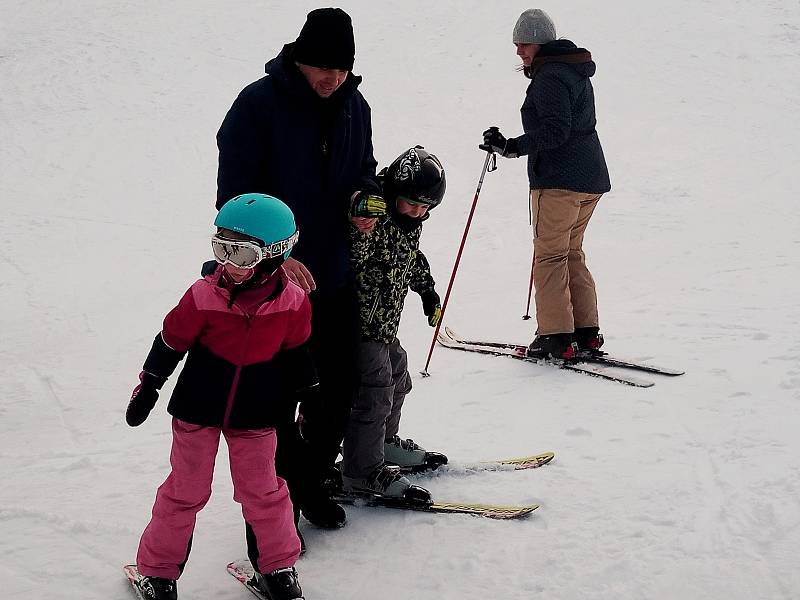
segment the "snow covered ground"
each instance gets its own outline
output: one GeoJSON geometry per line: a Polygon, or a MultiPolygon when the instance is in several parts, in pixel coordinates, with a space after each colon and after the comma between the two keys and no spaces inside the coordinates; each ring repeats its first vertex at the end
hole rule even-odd
{"type": "MultiPolygon", "coordinates": [[[[551,599],[791,599],[800,597],[800,437],[800,299],[800,226],[795,169],[800,147],[800,6],[796,1],[579,1],[539,4],[554,17],[560,34],[590,49],[597,63],[598,126],[615,187],[602,201],[586,237],[590,264],[598,282],[602,322],[610,352],[685,368],[687,375],[640,390],[509,360],[436,349],[427,380],[419,378],[431,337],[417,298],[410,295],[401,331],[415,374],[401,432],[459,463],[553,449],[556,461],[537,471],[430,477],[420,481],[442,499],[542,504],[529,520],[515,522],[351,508],[348,527],[334,533],[305,528],[309,551],[298,566],[308,600],[544,598],[551,599]]],[[[263,64],[298,33],[311,2],[82,0],[73,2],[0,2],[0,199],[3,217],[0,223],[0,390],[0,575],[4,598],[129,599],[121,565],[132,560],[156,490],[168,469],[169,427],[164,401],[141,428],[127,428],[122,412],[159,322],[208,259],[216,172],[215,132],[240,88],[261,76],[263,64]]],[[[444,292],[484,158],[475,146],[489,124],[516,136],[526,81],[517,73],[510,29],[527,3],[460,0],[377,2],[354,0],[341,3],[354,18],[362,89],[373,108],[375,153],[382,166],[415,142],[438,154],[448,171],[448,194],[424,229],[423,244],[444,292]]],[[[500,159],[498,171],[487,175],[445,322],[467,335],[530,340],[533,321],[523,321],[530,261],[525,162],[500,159]]],[[[211,502],[199,517],[192,555],[179,587],[182,598],[243,599],[249,595],[225,573],[225,562],[244,555],[243,524],[231,490],[223,446],[211,502]]]]}

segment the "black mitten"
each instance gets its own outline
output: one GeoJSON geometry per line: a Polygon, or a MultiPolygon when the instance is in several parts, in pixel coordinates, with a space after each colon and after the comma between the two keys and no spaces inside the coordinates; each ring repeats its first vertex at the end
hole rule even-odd
{"type": "Polygon", "coordinates": [[[126,422],[131,426],[141,425],[146,419],[154,406],[158,398],[158,392],[184,356],[186,352],[179,352],[169,347],[164,341],[161,332],[155,338],[151,349],[144,363],[143,370],[139,376],[141,383],[134,388],[126,413],[126,422]]]}
{"type": "Polygon", "coordinates": [[[139,376],[141,383],[134,388],[131,398],[126,411],[126,420],[127,424],[133,427],[141,425],[146,419],[153,408],[159,396],[158,391],[166,380],[149,373],[142,371],[139,376]]]}

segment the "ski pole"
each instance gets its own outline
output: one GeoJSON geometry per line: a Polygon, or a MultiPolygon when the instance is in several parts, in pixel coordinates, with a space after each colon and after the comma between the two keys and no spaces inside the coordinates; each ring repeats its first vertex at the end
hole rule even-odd
{"type": "MultiPolygon", "coordinates": [[[[533,250],[532,257],[531,268],[527,301],[526,311],[522,318],[524,320],[528,320],[531,318],[530,313],[530,309],[534,279],[535,249],[533,250]]],[[[529,223],[532,228],[532,233],[535,238],[535,227],[533,223],[533,214],[531,193],[529,189],[528,194],[529,223]]]]}
{"type": "Polygon", "coordinates": [[[530,310],[534,277],[535,251],[532,256],[531,269],[530,273],[529,288],[527,299],[526,311],[525,314],[522,318],[523,320],[527,320],[531,319],[530,310]]]}
{"type": "Polygon", "coordinates": [[[496,169],[496,156],[492,150],[487,149],[487,154],[479,180],[473,201],[459,248],[448,285],[442,307],[440,318],[435,330],[424,368],[421,372],[422,377],[429,377],[428,367],[430,363],[432,355],[445,314],[454,281],[465,243],[471,224],[483,182],[485,174],[496,169]]]}

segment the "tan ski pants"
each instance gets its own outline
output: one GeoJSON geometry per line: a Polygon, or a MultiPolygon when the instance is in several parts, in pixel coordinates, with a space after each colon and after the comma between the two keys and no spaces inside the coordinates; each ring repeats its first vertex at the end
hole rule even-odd
{"type": "Polygon", "coordinates": [[[533,273],[538,334],[571,333],[577,327],[599,326],[595,283],[585,263],[585,255],[582,249],[585,229],[602,194],[588,194],[559,189],[531,190],[531,201],[533,228],[534,262],[533,273]]]}

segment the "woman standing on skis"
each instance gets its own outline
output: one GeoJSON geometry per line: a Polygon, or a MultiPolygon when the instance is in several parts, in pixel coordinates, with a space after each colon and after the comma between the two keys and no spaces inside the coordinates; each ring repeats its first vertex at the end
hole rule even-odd
{"type": "Polygon", "coordinates": [[[507,158],[527,157],[533,225],[534,257],[533,275],[538,333],[527,351],[532,357],[572,358],[578,350],[597,349],[602,345],[598,316],[595,283],[586,265],[582,246],[585,230],[600,197],[611,189],[608,171],[596,129],[594,93],[590,78],[595,74],[596,66],[589,51],[565,39],[557,39],[553,20],[541,9],[529,9],[522,13],[513,29],[513,42],[522,61],[522,72],[530,80],[521,112],[524,134],[506,139],[495,126],[483,132],[482,149],[493,151],[507,158]]]}

